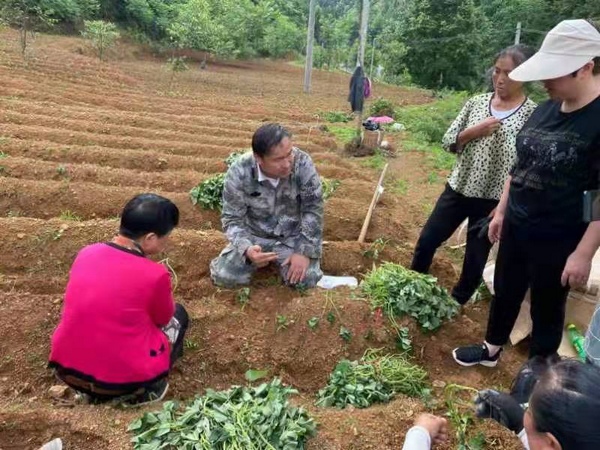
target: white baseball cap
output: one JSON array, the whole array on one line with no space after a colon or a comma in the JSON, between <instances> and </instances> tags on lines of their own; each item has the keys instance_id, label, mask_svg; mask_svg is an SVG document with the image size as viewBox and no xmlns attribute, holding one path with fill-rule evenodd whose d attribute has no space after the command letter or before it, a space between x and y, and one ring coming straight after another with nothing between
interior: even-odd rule
<instances>
[{"instance_id":1,"label":"white baseball cap","mask_svg":"<svg viewBox=\"0 0 600 450\"><path fill-rule=\"evenodd\" d=\"M562 21L547 34L540 49L536 54L512 71L508 76L513 80L523 82L554 79L568 75L576 71L595 58L600 56L600 32L588 21L582 19Z\"/></svg>"}]
</instances>

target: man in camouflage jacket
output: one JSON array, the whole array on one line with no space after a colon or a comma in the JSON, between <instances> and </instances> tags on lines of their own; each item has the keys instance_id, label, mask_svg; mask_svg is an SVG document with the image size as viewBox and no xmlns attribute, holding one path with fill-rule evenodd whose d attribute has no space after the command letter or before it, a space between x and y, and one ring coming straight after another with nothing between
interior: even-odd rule
<instances>
[{"instance_id":1,"label":"man in camouflage jacket","mask_svg":"<svg viewBox=\"0 0 600 450\"><path fill-rule=\"evenodd\" d=\"M320 178L309 155L292 145L290 133L279 124L265 124L255 132L252 141L253 152L241 156L228 170L224 183L222 225L230 243L210 264L211 278L216 285L229 288L249 283L255 271L272 263L276 264L285 283L313 288L323 275L320 266L323 232L323 198Z\"/></svg>"}]
</instances>

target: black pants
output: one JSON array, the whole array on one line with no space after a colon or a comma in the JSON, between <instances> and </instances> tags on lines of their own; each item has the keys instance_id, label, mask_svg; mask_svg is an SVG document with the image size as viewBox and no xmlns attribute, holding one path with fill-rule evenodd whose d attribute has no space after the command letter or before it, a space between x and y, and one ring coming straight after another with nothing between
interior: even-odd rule
<instances>
[{"instance_id":1,"label":"black pants","mask_svg":"<svg viewBox=\"0 0 600 450\"><path fill-rule=\"evenodd\" d=\"M444 191L439 198L433 211L423 229L416 246L411 269L421 273L428 273L436 251L445 241L449 239L463 221L469 218L469 229L467 233L466 250L460 279L452 291L452 295L459 303L464 304L469 300L481 283L482 276L492 244L486 236L478 237L480 229L472 226L487 217L499 202L495 200L467 197L456 192L447 184Z\"/></svg>"},{"instance_id":2,"label":"black pants","mask_svg":"<svg viewBox=\"0 0 600 450\"><path fill-rule=\"evenodd\" d=\"M507 343L519 313L522 302L529 287L531 291L531 317L533 324L531 338L530 357L540 356L544 357L551 356L558 350L562 338L565 316L566 299L570 288L561 285L561 277L568 257L576 249L581 236L576 236L564 239L541 240L524 239L522 230L510 223L508 216L504 221L498 256L496 262L494 281L495 295L491 302L486 339L492 345L503 345Z\"/></svg>"},{"instance_id":3,"label":"black pants","mask_svg":"<svg viewBox=\"0 0 600 450\"><path fill-rule=\"evenodd\" d=\"M188 328L189 324L189 317L187 312L181 304L177 303L174 315L174 317L179 323L180 328L176 339L174 343L172 344L171 349L170 358L171 366L172 368L177 359L183 356L184 342L185 334Z\"/></svg>"}]
</instances>

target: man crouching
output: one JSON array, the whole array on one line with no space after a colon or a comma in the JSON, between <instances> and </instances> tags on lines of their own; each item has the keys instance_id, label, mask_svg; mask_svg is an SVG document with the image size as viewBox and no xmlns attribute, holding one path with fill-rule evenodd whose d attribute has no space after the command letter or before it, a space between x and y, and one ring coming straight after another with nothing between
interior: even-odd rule
<instances>
[{"instance_id":1,"label":"man crouching","mask_svg":"<svg viewBox=\"0 0 600 450\"><path fill-rule=\"evenodd\" d=\"M249 283L255 271L272 263L276 263L284 283L293 286L314 287L323 274L320 268L323 231L323 198L320 178L309 155L293 146L290 132L281 125L272 123L261 126L254 134L252 140L252 152L241 156L228 170L224 184L222 222L229 244L210 264L211 278L216 285L229 288Z\"/></svg>"}]
</instances>

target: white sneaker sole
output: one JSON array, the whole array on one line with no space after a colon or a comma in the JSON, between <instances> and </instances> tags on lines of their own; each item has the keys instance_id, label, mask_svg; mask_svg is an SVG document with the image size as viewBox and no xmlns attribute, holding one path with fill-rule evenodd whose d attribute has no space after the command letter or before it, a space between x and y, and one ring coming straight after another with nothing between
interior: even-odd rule
<instances>
[{"instance_id":1,"label":"white sneaker sole","mask_svg":"<svg viewBox=\"0 0 600 450\"><path fill-rule=\"evenodd\" d=\"M464 367L470 367L478 365L482 365L483 366L492 368L497 366L498 360L499 359L493 360L495 361L488 360L484 360L476 362L469 363L462 361L457 358L456 352L457 348L452 351L453 358L457 364L458 364Z\"/></svg>"}]
</instances>

